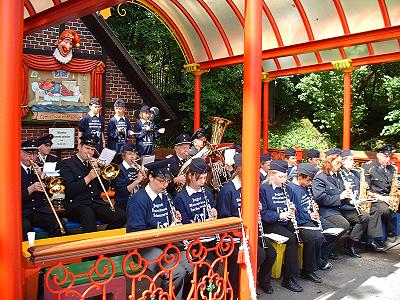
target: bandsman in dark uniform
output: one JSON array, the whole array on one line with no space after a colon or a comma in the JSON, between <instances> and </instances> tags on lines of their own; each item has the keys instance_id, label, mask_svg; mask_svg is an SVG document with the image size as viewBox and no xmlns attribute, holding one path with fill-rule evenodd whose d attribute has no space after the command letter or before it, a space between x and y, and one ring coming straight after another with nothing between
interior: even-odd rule
<instances>
[{"instance_id":1,"label":"bandsman in dark uniform","mask_svg":"<svg viewBox=\"0 0 400 300\"><path fill-rule=\"evenodd\" d=\"M346 247L348 254L353 257L361 257L357 251L356 247L361 240L362 235L367 228L369 216L364 212L359 217L354 207L350 203L353 195L351 189L346 189L339 172L342 166L342 162L341 149L335 148L325 151L325 159L321 171L313 178L312 187L313 194L319 206L321 216L326 219L337 227L344 229L343 234L348 231L352 222L353 226Z\"/></svg>"},{"instance_id":2,"label":"bandsman in dark uniform","mask_svg":"<svg viewBox=\"0 0 400 300\"><path fill-rule=\"evenodd\" d=\"M123 227L126 222L126 212L115 206L115 213L111 209L109 203L105 201L100 197L100 193L103 192L101 186L94 170L89 162L91 159L95 165L96 163L93 157L98 140L98 136L94 134L81 136L78 146L78 152L72 157L61 161L60 174L64 179L66 184L65 193L64 207L66 211L66 216L70 219L80 223L82 227L82 233L97 231L96 220L108 224L106 229L114 229ZM108 181L103 180L104 186L108 188ZM98 174L102 173L98 169Z\"/></svg>"},{"instance_id":3,"label":"bandsman in dark uniform","mask_svg":"<svg viewBox=\"0 0 400 300\"><path fill-rule=\"evenodd\" d=\"M50 153L52 149L53 141L52 143L53 135L51 134L47 134L37 138L38 149L38 153L36 162L43 163L42 159L45 162L53 162L60 163L61 160L55 155Z\"/></svg>"},{"instance_id":4,"label":"bandsman in dark uniform","mask_svg":"<svg viewBox=\"0 0 400 300\"><path fill-rule=\"evenodd\" d=\"M126 229L127 233L145 230L161 228L172 226L180 225L182 219L179 213L173 214L173 203L169 195L164 193L167 187L173 177L170 171L170 163L168 159L147 164L145 166L149 171L149 182L147 186L141 189L136 193L130 196L127 207L127 213L128 217ZM173 277L173 283L176 299L182 299L185 282L190 281L189 276L193 271L193 266L188 263L185 251L180 251L180 261L172 271ZM163 254L164 249L162 245L158 246L145 248L140 250L140 254L147 260L155 260ZM169 279L168 274L161 277L162 281L161 286L167 293L169 289ZM160 272L160 267L157 261L148 265L148 268L154 273Z\"/></svg>"},{"instance_id":5,"label":"bandsman in dark uniform","mask_svg":"<svg viewBox=\"0 0 400 300\"><path fill-rule=\"evenodd\" d=\"M296 278L299 274L297 238L294 232L294 225L290 220L295 219L294 211L294 207L288 208L286 194L283 186L287 180L287 173L288 165L286 161L280 160L272 160L267 179L264 183L260 185L260 201L262 205L261 216L265 233L273 233L281 235L288 238L286 242L286 247L284 259L284 263L283 278L281 284L284 287L295 292L302 292L303 288L297 283ZM290 193L290 190L287 190L287 195L293 202L293 197Z\"/></svg>"},{"instance_id":6,"label":"bandsman in dark uniform","mask_svg":"<svg viewBox=\"0 0 400 300\"><path fill-rule=\"evenodd\" d=\"M114 150L119 154L121 154L123 145L127 142L128 137L132 136L133 132L130 121L125 115L125 101L122 99L116 99L114 106L115 114L110 120L108 124L107 133L107 148Z\"/></svg>"},{"instance_id":7,"label":"bandsman in dark uniform","mask_svg":"<svg viewBox=\"0 0 400 300\"><path fill-rule=\"evenodd\" d=\"M199 128L191 137L192 145L189 151L189 155L192 156L193 156L198 153L198 152L204 148L206 142L205 129L203 128Z\"/></svg>"},{"instance_id":8,"label":"bandsman in dark uniform","mask_svg":"<svg viewBox=\"0 0 400 300\"><path fill-rule=\"evenodd\" d=\"M313 149L309 149L308 151L307 149L307 162L317 167L319 167L320 161L320 152L317 150Z\"/></svg>"},{"instance_id":9,"label":"bandsman in dark uniform","mask_svg":"<svg viewBox=\"0 0 400 300\"><path fill-rule=\"evenodd\" d=\"M174 147L175 153L168 159L170 163L171 167L170 168L172 173L174 177L172 181L169 185L167 189L168 193L174 198L176 194L175 186L178 185L184 186L186 182L186 177L184 174L178 175L179 172L184 163L189 159L189 151L191 143L189 135L183 133L176 138L174 142Z\"/></svg>"},{"instance_id":10,"label":"bandsman in dark uniform","mask_svg":"<svg viewBox=\"0 0 400 300\"><path fill-rule=\"evenodd\" d=\"M297 172L297 161L296 150L292 148L289 148L284 151L284 160L287 161L288 165L288 172L287 170L288 177L288 181L292 181L296 176Z\"/></svg>"},{"instance_id":11,"label":"bandsman in dark uniform","mask_svg":"<svg viewBox=\"0 0 400 300\"><path fill-rule=\"evenodd\" d=\"M319 209L312 195L311 186L312 180L319 169L312 164L308 163L302 163L298 165L298 172L296 178L288 184L288 189L291 189L296 207L296 217L298 226L313 228L314 230L304 230L300 231L301 238L304 243L304 252L312 255L305 255L303 259L303 265L302 276L312 281L321 282L314 272L318 269L325 270L329 269L333 266L328 262L329 255L334 248L338 237L333 235L322 236L322 230L335 227L332 223L320 218L319 213Z\"/></svg>"},{"instance_id":12,"label":"bandsman in dark uniform","mask_svg":"<svg viewBox=\"0 0 400 300\"><path fill-rule=\"evenodd\" d=\"M53 213L49 206L41 185L35 172L41 177L42 173L38 166L32 164L36 159L38 150L37 141L33 139L21 142L21 181L22 203L22 218L23 240L27 240L27 232L33 231L33 227L39 227L43 229L47 232L49 237L53 237L61 235L61 230Z\"/></svg>"},{"instance_id":13,"label":"bandsman in dark uniform","mask_svg":"<svg viewBox=\"0 0 400 300\"><path fill-rule=\"evenodd\" d=\"M239 212L241 209L241 192L242 170L242 155L237 153L234 157L234 170L233 179L224 184L218 195L217 208L219 218L236 217L240 217ZM271 282L272 267L276 258L276 252L269 239L264 237L265 248L263 248L263 243L261 240L261 236L259 236L257 255L258 277L258 285L266 294L272 294L273 290ZM237 259L240 243L240 239L235 240L235 246L234 251L228 259L228 265L229 277L234 293L234 299L236 299L239 291L239 264L237 263ZM258 235L262 235L260 231Z\"/></svg>"},{"instance_id":14,"label":"bandsman in dark uniform","mask_svg":"<svg viewBox=\"0 0 400 300\"><path fill-rule=\"evenodd\" d=\"M101 105L101 100L98 98L91 98L89 104L89 111L80 121L78 127L78 139L83 135L96 134L98 137L99 142L96 146L97 151L100 153L106 145L105 140L104 133L105 123L104 116L100 115Z\"/></svg>"},{"instance_id":15,"label":"bandsman in dark uniform","mask_svg":"<svg viewBox=\"0 0 400 300\"><path fill-rule=\"evenodd\" d=\"M137 153L133 144L125 144L123 147L122 157L123 161L119 166L120 167L120 171L118 175L115 179L114 185L115 191L115 205L126 211L127 202L130 196L139 190L141 182L144 178L139 165L135 162L138 157Z\"/></svg>"},{"instance_id":16,"label":"bandsman in dark uniform","mask_svg":"<svg viewBox=\"0 0 400 300\"><path fill-rule=\"evenodd\" d=\"M355 210L354 201L359 200L360 192L360 172L354 168L354 162L352 152L349 150L345 150L340 154L343 158L342 167L340 173L342 179L346 185L350 186L351 190L353 194L352 200L346 205L341 206L344 208L347 206L350 210ZM383 237L382 222L382 217L379 211L376 210L371 212L368 219L367 234L369 241L366 245L368 249L376 252L380 252L384 251L384 245L379 241L374 241L375 238Z\"/></svg>"},{"instance_id":17,"label":"bandsman in dark uniform","mask_svg":"<svg viewBox=\"0 0 400 300\"><path fill-rule=\"evenodd\" d=\"M364 164L363 167L365 171L365 179L369 186L369 191L373 193L373 196L379 200L378 202L372 204L371 215L376 213L382 216L382 221L387 227L387 238L391 243L396 241L394 227L392 223L392 219L391 212L388 205L390 198L389 194L391 190L393 176L397 176L395 167L390 160L394 149L392 145L386 145L377 150L377 158Z\"/></svg>"},{"instance_id":18,"label":"bandsman in dark uniform","mask_svg":"<svg viewBox=\"0 0 400 300\"><path fill-rule=\"evenodd\" d=\"M260 156L260 185L262 182L266 180L268 172L270 168L270 164L272 159L270 153L262 153Z\"/></svg>"},{"instance_id":19,"label":"bandsman in dark uniform","mask_svg":"<svg viewBox=\"0 0 400 300\"><path fill-rule=\"evenodd\" d=\"M150 155L154 154L155 148L155 140L159 138L159 130L153 120L151 120L151 115L149 106L145 105L141 107L139 114L139 119L136 121L134 130L136 134L136 149L139 156Z\"/></svg>"}]
</instances>

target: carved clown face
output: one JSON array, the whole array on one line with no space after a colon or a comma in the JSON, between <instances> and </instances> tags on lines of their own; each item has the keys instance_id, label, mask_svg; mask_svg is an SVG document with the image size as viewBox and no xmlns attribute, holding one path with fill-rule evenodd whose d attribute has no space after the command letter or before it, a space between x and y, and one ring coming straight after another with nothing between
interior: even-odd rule
<instances>
[{"instance_id":1,"label":"carved clown face","mask_svg":"<svg viewBox=\"0 0 400 300\"><path fill-rule=\"evenodd\" d=\"M61 41L59 40L57 45L59 50L60 54L65 57L66 56L72 51L73 45L73 38L72 36L68 36Z\"/></svg>"}]
</instances>

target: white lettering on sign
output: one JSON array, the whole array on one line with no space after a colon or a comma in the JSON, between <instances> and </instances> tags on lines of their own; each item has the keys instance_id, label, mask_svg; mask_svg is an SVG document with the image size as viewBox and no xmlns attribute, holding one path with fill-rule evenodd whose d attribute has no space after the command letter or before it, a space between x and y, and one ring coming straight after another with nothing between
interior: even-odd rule
<instances>
[{"instance_id":1,"label":"white lettering on sign","mask_svg":"<svg viewBox=\"0 0 400 300\"><path fill-rule=\"evenodd\" d=\"M49 128L49 134L53 134L54 138L53 139L53 144L52 149L74 149L75 147L75 128Z\"/></svg>"}]
</instances>

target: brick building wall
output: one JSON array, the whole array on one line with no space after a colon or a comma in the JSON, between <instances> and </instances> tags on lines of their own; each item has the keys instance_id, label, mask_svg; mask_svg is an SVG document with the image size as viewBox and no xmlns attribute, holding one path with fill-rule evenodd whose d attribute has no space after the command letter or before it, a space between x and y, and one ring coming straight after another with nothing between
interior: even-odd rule
<instances>
[{"instance_id":1,"label":"brick building wall","mask_svg":"<svg viewBox=\"0 0 400 300\"><path fill-rule=\"evenodd\" d=\"M103 75L104 85L103 96L104 100L102 113L106 121L106 127L108 121L114 114L113 103L116 98L120 98L127 99L128 106L127 115L133 126L134 122L133 110L128 108L134 103L143 103L142 99L137 92L111 59L105 54L101 46L80 19L76 19L63 24L39 31L24 37L23 43L23 47L31 53L37 51L38 54L44 54L51 55L55 48L55 43L59 36L60 32L66 29L73 29L79 34L81 41L81 45L79 49L74 49L74 54L76 57L83 56L86 58L93 55L93 59L103 60L106 66L104 77ZM77 127L77 122L68 122L54 123L50 122L42 123L38 121L30 121L28 122L22 122L22 140L39 136L48 133L48 127ZM54 153L64 158L73 155L76 150L58 150ZM76 139L75 146L77 143L77 128L76 130Z\"/></svg>"}]
</instances>

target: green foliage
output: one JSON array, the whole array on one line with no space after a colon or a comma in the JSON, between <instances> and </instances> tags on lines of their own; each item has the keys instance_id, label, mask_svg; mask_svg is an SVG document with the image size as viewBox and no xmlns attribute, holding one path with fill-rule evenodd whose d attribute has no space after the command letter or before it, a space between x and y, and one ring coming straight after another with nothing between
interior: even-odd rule
<instances>
[{"instance_id":1,"label":"green foliage","mask_svg":"<svg viewBox=\"0 0 400 300\"><path fill-rule=\"evenodd\" d=\"M308 149L312 148L317 149L327 149L332 148L334 144L329 140L329 136L325 134L321 134L313 125L308 119L304 119L299 121L293 122L288 122L288 124L281 127L272 129L269 134L269 146L273 148L286 148L298 146L301 148Z\"/></svg>"},{"instance_id":2,"label":"green foliage","mask_svg":"<svg viewBox=\"0 0 400 300\"><path fill-rule=\"evenodd\" d=\"M382 131L380 135L387 136L400 135L400 77L396 77L384 76L384 82L383 86L387 93L388 98L389 106L392 110L385 116L385 120L392 122L392 124L385 126Z\"/></svg>"}]
</instances>

